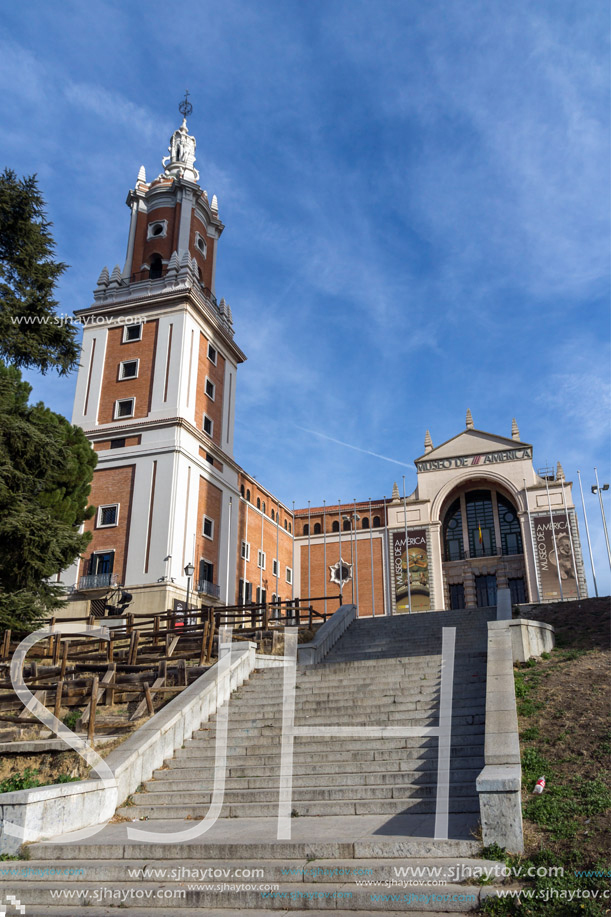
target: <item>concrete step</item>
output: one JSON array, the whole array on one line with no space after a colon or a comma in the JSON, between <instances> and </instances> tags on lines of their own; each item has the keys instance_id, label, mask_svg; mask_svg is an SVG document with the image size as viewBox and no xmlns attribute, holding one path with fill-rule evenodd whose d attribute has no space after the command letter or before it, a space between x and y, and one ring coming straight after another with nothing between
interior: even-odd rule
<instances>
[{"instance_id":1,"label":"concrete step","mask_svg":"<svg viewBox=\"0 0 611 917\"><path fill-rule=\"evenodd\" d=\"M343 771L339 773L331 773L293 774L292 781L293 787L335 787L369 785L402 785L408 780L413 784L426 784L436 779L438 762L431 760L427 769L420 768L416 771L389 773L381 767L374 773ZM184 774L182 770L179 774L169 771L158 771L156 777L146 783L147 792L209 791L213 790L213 775L202 775L201 770L195 768ZM252 788L259 789L279 789L279 775L270 773L268 768L266 773L256 776L225 777L225 785L228 790ZM450 780L459 783L474 781L481 771L481 765L470 768L461 768L451 769Z\"/></svg>"},{"instance_id":2,"label":"concrete step","mask_svg":"<svg viewBox=\"0 0 611 917\"><path fill-rule=\"evenodd\" d=\"M341 752L312 755L293 755L293 775L319 777L322 781L327 774L341 775L352 772L356 763L365 772L377 773L381 771L419 773L437 767L438 755L436 747L429 747L420 749L393 749L359 752ZM271 769L280 770L280 751L273 754L258 756L251 755L235 756L228 760L227 777L244 778L269 776ZM163 779L163 775L181 776L186 773L207 777L214 764L214 756L204 759L193 757L173 759L165 770L159 769L154 772L153 779ZM474 746L451 749L451 769L468 768L482 769L484 765L483 741L478 749L479 754L474 754ZM210 768L209 773L201 770L205 767Z\"/></svg>"},{"instance_id":3,"label":"concrete step","mask_svg":"<svg viewBox=\"0 0 611 917\"><path fill-rule=\"evenodd\" d=\"M67 902L59 913L67 915L66 905L78 903L77 914L90 914L91 905L97 907L106 900L111 906L106 911L113 914L112 906L124 908L125 904L137 914L155 913L177 914L190 909L207 910L217 908L223 914L236 914L245 909L258 917L262 914L284 912L313 914L317 913L354 914L359 911L369 914L381 912L387 914L389 906L397 905L404 908L407 901L416 902L422 913L438 912L440 904L454 912L475 911L479 906L482 891L476 886L448 884L436 889L419 886L399 891L390 891L383 887L338 886L328 883L282 883L279 890L261 890L267 883L243 883L246 889L229 892L214 883L189 883L193 888L173 888L157 882L118 882L103 890L97 882L81 881L75 888L66 889L64 883L13 883L10 890L26 908L28 917L37 912L32 908L56 906L57 899Z\"/></svg>"},{"instance_id":4,"label":"concrete step","mask_svg":"<svg viewBox=\"0 0 611 917\"><path fill-rule=\"evenodd\" d=\"M436 797L434 793L429 797L423 795L388 799L328 799L317 801L293 800L292 812L296 813L296 817L370 815L388 814L393 815L408 811L417 814L434 814L436 809ZM117 810L117 814L133 820L164 819L199 819L205 817L210 804L156 805L144 805L122 806ZM273 817L277 815L278 809L278 796L271 802L247 802L223 803L220 818ZM472 795L466 796L450 795L449 810L451 814L464 813L479 814L479 800L475 789Z\"/></svg>"},{"instance_id":5,"label":"concrete step","mask_svg":"<svg viewBox=\"0 0 611 917\"><path fill-rule=\"evenodd\" d=\"M396 712L392 710L388 712L377 712L372 715L363 714L359 715L355 713L350 719L350 725L366 728L373 726L401 726L418 728L437 727L439 723L439 711L416 711ZM228 726L228 738L232 741L249 741L254 737L280 734L282 730L282 720L278 717L274 719L270 718L258 718L249 722L235 723L230 720ZM344 724L342 718L330 712L323 714L296 717L296 725L306 727L332 726L341 728ZM459 714L455 712L452 717L452 732L467 726L485 724L485 713ZM206 728L198 731L194 738L185 740L185 745L209 740L216 735L216 723L212 723Z\"/></svg>"},{"instance_id":6,"label":"concrete step","mask_svg":"<svg viewBox=\"0 0 611 917\"><path fill-rule=\"evenodd\" d=\"M436 775L430 775L429 782L408 783L409 775L404 774L404 781L400 784L378 784L360 785L349 783L345 786L294 786L292 796L294 801L314 802L323 800L396 799L428 798L436 795L437 787ZM130 799L133 804L139 806L159 805L182 806L194 804L210 805L212 796L211 791L200 788L189 790L183 789L172 791L149 782L145 792L133 794ZM278 802L278 788L265 788L225 789L224 800L227 805L246 802ZM463 783L451 781L451 796L469 796L475 793L475 781Z\"/></svg>"},{"instance_id":7,"label":"concrete step","mask_svg":"<svg viewBox=\"0 0 611 917\"><path fill-rule=\"evenodd\" d=\"M387 746L390 740L384 740L386 747L375 742L371 748L350 748L330 746L324 751L313 751L308 748L295 746L293 757L294 767L300 766L310 769L319 764L332 763L338 766L347 761L359 761L365 766L369 760L390 762L398 760L408 762L431 758L437 759L438 753L437 738L422 740L409 739L412 744L396 745ZM228 752L228 765L235 773L235 768L242 766L249 768L279 766L280 756L280 743L260 753L244 753L244 747ZM198 767L213 767L215 760L215 749L211 748L174 757L168 763L169 768ZM479 742L472 742L460 745L453 744L450 754L451 760L463 760L467 758L483 756L484 740L482 735Z\"/></svg>"}]
</instances>

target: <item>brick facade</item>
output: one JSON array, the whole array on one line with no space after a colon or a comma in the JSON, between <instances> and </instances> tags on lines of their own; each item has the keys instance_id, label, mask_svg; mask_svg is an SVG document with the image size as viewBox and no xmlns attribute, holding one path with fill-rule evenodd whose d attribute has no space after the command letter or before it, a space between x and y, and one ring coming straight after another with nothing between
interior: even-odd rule
<instances>
[{"instance_id":1,"label":"brick facade","mask_svg":"<svg viewBox=\"0 0 611 917\"><path fill-rule=\"evenodd\" d=\"M136 467L134 463L118 467L97 470L94 475L90 497L90 503L96 507L96 515L84 524L85 531L92 532L93 536L86 553L81 560L79 575L83 576L89 574L91 555L95 552L114 551L113 573L117 575L119 582L124 583L132 512L133 495ZM118 517L118 525L106 528L98 526L98 508L103 505L119 504Z\"/></svg>"},{"instance_id":2,"label":"brick facade","mask_svg":"<svg viewBox=\"0 0 611 917\"><path fill-rule=\"evenodd\" d=\"M133 418L145 418L150 410L157 345L158 320L150 320L142 325L142 336L140 341L124 342L124 326L109 328L98 414L98 423L109 423L115 421L115 401L135 397L135 409ZM120 379L120 366L123 361L139 360L137 378Z\"/></svg>"}]
</instances>

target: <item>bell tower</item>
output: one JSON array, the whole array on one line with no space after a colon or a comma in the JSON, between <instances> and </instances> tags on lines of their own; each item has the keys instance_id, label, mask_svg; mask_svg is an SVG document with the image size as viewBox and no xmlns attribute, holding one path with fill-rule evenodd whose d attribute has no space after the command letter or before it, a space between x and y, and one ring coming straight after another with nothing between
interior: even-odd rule
<instances>
[{"instance_id":1,"label":"bell tower","mask_svg":"<svg viewBox=\"0 0 611 917\"><path fill-rule=\"evenodd\" d=\"M187 116L193 111L186 95L179 107L183 120L171 137L162 172L149 183L142 165L134 188L127 195L130 218L125 266L101 271L91 306L75 313L83 325L83 339L72 421L82 427L99 456L90 499L97 508L96 517L85 524L93 536L85 557L62 577L81 613L113 584L125 585L134 596L133 611L163 610L184 597L186 582L185 566L195 565L193 588L201 584L207 601L234 602L236 525L239 500L238 467L232 458L237 366L246 359L236 342L230 305L215 297L215 271L218 241L225 227L219 217L217 198L201 188L195 163L196 139L188 131Z\"/></svg>"}]
</instances>

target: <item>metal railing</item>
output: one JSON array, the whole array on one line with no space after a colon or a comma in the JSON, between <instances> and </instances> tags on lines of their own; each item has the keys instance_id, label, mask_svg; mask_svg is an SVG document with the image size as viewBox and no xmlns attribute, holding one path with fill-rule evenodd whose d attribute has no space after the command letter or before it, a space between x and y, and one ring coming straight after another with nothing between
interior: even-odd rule
<instances>
[{"instance_id":1,"label":"metal railing","mask_svg":"<svg viewBox=\"0 0 611 917\"><path fill-rule=\"evenodd\" d=\"M197 592L213 597L218 598L220 597L220 587L219 585L206 580L199 580L197 587Z\"/></svg>"},{"instance_id":2,"label":"metal railing","mask_svg":"<svg viewBox=\"0 0 611 917\"><path fill-rule=\"evenodd\" d=\"M100 573L98 574L88 575L80 577L78 583L78 590L87 590L107 588L112 585L115 585L118 581L118 575L111 573Z\"/></svg>"}]
</instances>

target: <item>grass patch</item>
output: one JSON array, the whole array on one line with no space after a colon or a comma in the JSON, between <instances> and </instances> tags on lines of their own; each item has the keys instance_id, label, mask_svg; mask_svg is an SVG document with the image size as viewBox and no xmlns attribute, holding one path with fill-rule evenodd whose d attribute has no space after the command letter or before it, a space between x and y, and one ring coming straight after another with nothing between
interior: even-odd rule
<instances>
[{"instance_id":1,"label":"grass patch","mask_svg":"<svg viewBox=\"0 0 611 917\"><path fill-rule=\"evenodd\" d=\"M0 782L0 793L5 793L18 791L42 786L53 785L57 783L66 783L78 781L80 777L72 777L68 775L60 775L55 779L48 781L40 781L37 776L39 771L26 768L22 774L14 774Z\"/></svg>"}]
</instances>

